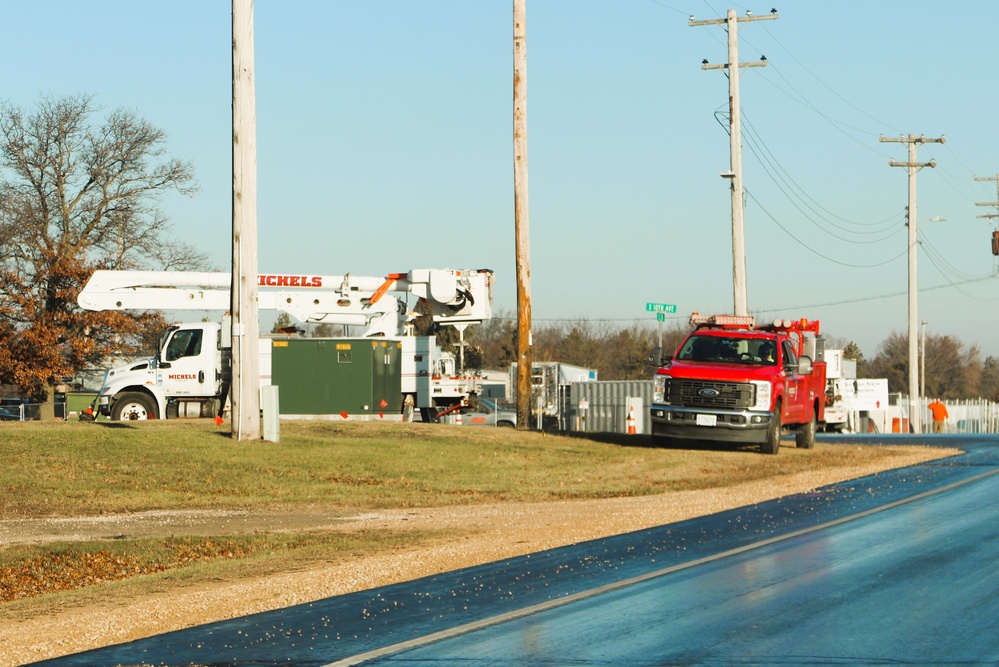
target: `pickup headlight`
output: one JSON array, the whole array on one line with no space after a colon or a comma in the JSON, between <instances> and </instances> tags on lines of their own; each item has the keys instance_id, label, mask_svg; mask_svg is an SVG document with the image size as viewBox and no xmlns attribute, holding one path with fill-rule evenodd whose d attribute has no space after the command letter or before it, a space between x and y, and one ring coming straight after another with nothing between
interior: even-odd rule
<instances>
[{"instance_id":1,"label":"pickup headlight","mask_svg":"<svg viewBox=\"0 0 999 667\"><path fill-rule=\"evenodd\" d=\"M772 387L770 383L765 381L750 381L755 388L755 404L749 409L757 411L769 411L771 405Z\"/></svg>"},{"instance_id":2,"label":"pickup headlight","mask_svg":"<svg viewBox=\"0 0 999 667\"><path fill-rule=\"evenodd\" d=\"M658 374L654 377L653 396L652 403L669 403L666 399L666 390L665 390L667 382L671 380L671 377L667 375Z\"/></svg>"}]
</instances>

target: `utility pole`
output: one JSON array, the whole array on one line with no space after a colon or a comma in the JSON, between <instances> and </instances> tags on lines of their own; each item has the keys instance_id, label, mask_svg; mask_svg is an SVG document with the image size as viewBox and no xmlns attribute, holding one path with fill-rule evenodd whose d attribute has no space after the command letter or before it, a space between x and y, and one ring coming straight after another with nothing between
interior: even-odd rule
<instances>
[{"instance_id":1,"label":"utility pole","mask_svg":"<svg viewBox=\"0 0 999 667\"><path fill-rule=\"evenodd\" d=\"M748 315L747 281L744 224L744 199L742 179L741 136L741 122L739 88L739 69L743 67L761 67L767 64L764 56L759 62L738 63L738 23L761 20L773 20L778 18L776 10L772 9L769 15L753 16L748 10L745 17L737 17L735 9L729 9L726 19L696 21L691 15L688 25L692 27L710 25L724 25L728 33L728 60L726 64L712 65L705 59L702 64L702 70L715 69L727 70L729 82L730 122L730 171L721 175L731 180L734 309L736 315Z\"/></svg>"},{"instance_id":2,"label":"utility pole","mask_svg":"<svg viewBox=\"0 0 999 667\"><path fill-rule=\"evenodd\" d=\"M908 384L910 425L914 433L922 433L921 424L919 398L918 316L917 257L918 236L918 222L916 202L916 174L923 167L936 167L935 161L920 163L916 161L917 146L924 143L945 143L944 135L937 139L928 139L921 135L910 134L896 138L879 137L881 142L893 142L908 144L908 162L898 162L890 158L889 165L893 167L906 167L908 172L908 363Z\"/></svg>"},{"instance_id":3,"label":"utility pole","mask_svg":"<svg viewBox=\"0 0 999 667\"><path fill-rule=\"evenodd\" d=\"M988 206L999 207L999 173L995 177L974 177L974 181L996 181L997 187L997 201L993 202L984 202L976 203L977 206ZM999 214L994 213L977 216L979 218L991 219L999 217Z\"/></svg>"},{"instance_id":4,"label":"utility pole","mask_svg":"<svg viewBox=\"0 0 999 667\"><path fill-rule=\"evenodd\" d=\"M232 438L236 440L261 440L259 387L259 320L257 308L257 227L256 148L254 64L253 0L232 0L233 88L233 243L231 297L232 339L232 382L231 386Z\"/></svg>"},{"instance_id":5,"label":"utility pole","mask_svg":"<svg viewBox=\"0 0 999 667\"><path fill-rule=\"evenodd\" d=\"M517 348L518 364L516 384L517 412L517 429L529 429L531 424L533 360L530 285L530 256L529 233L527 113L526 4L526 0L513 0L514 42L514 172L515 228L518 320Z\"/></svg>"}]
</instances>

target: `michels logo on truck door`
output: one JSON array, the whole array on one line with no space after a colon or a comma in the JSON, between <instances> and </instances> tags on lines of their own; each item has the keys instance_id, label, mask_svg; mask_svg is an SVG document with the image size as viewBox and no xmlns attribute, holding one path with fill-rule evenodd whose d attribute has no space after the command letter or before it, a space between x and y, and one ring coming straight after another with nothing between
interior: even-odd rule
<instances>
[{"instance_id":1,"label":"michels logo on truck door","mask_svg":"<svg viewBox=\"0 0 999 667\"><path fill-rule=\"evenodd\" d=\"M258 275L258 285L272 287L322 287L322 276L271 275Z\"/></svg>"}]
</instances>

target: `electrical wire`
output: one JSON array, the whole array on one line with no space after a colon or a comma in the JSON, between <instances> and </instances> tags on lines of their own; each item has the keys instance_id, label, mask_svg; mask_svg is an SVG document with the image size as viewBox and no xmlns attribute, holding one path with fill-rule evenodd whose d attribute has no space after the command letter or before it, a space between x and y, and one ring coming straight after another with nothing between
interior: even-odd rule
<instances>
[{"instance_id":1,"label":"electrical wire","mask_svg":"<svg viewBox=\"0 0 999 667\"><path fill-rule=\"evenodd\" d=\"M745 123L747 130L747 145L760 162L767 174L795 207L811 222L828 234L844 242L856 244L866 244L882 242L895 234L899 213L893 214L890 218L874 223L861 223L850 221L829 211L805 191L782 166L756 131L747 117ZM864 235L881 234L881 238L873 240L857 241L842 237L824 228L795 203L788 190L793 191L798 199L817 216L833 227L849 234ZM860 231L849 229L830 220L821 213L827 213L847 223L859 226L869 227L888 224L885 228ZM787 190L781 186L781 182L788 186Z\"/></svg>"},{"instance_id":2,"label":"electrical wire","mask_svg":"<svg viewBox=\"0 0 999 667\"><path fill-rule=\"evenodd\" d=\"M834 306L849 305L869 301L908 295L908 291L895 292L854 299L799 306L755 310L753 312L768 313L794 311L818 308L825 308ZM964 281L960 283L950 283L943 285L939 285L917 289L917 293L922 293L955 287L961 284L968 284L987 280L991 280L993 276Z\"/></svg>"},{"instance_id":3,"label":"electrical wire","mask_svg":"<svg viewBox=\"0 0 999 667\"><path fill-rule=\"evenodd\" d=\"M760 26L786 54L808 74L831 93L851 108L870 119L882 127L892 127L892 125L872 115L865 110L851 102L826 83L824 80L813 72L792 53L769 29L765 24ZM823 113L815 111L825 118ZM780 75L783 80L784 75ZM809 106L814 109L814 106L810 105ZM895 132L901 132L896 129ZM849 127L845 124L842 125Z\"/></svg>"},{"instance_id":4,"label":"electrical wire","mask_svg":"<svg viewBox=\"0 0 999 667\"><path fill-rule=\"evenodd\" d=\"M988 277L992 274L985 275L979 274L970 274L949 263L924 235L921 230L917 230L917 234L920 245L927 256L944 275L950 274L963 280L970 280L984 277Z\"/></svg>"},{"instance_id":5,"label":"electrical wire","mask_svg":"<svg viewBox=\"0 0 999 667\"><path fill-rule=\"evenodd\" d=\"M940 273L945 280L962 294L971 299L982 302L993 302L999 300L999 297L991 298L984 298L975 296L961 289L959 285L980 280L986 280L993 277L993 274L981 275L969 274L949 263L929 242L923 235L919 233L919 241L927 258ZM952 278L961 278L961 282L955 282Z\"/></svg>"},{"instance_id":6,"label":"electrical wire","mask_svg":"<svg viewBox=\"0 0 999 667\"><path fill-rule=\"evenodd\" d=\"M870 264L854 264L838 261L819 252L799 239L777 220L748 189L744 189L745 194L756 203L757 206L786 234L800 245L819 257L836 264L852 268L872 268L885 265L898 259L907 253L907 249L898 255L881 262Z\"/></svg>"},{"instance_id":7,"label":"electrical wire","mask_svg":"<svg viewBox=\"0 0 999 667\"><path fill-rule=\"evenodd\" d=\"M908 290L894 292L849 299L802 305L752 309L756 313L779 313L857 304L872 301L899 297L908 295ZM920 288L916 292L920 294L951 288L957 288L961 285L971 284L995 279L999 276L989 275L962 281ZM638 318L587 318L587 321L600 322L643 322ZM578 322L581 318L532 318L533 322ZM664 320L677 321L686 320L688 316L672 316L666 315ZM493 320L510 321L516 321L516 317L494 317ZM998 297L986 301L999 300Z\"/></svg>"},{"instance_id":8,"label":"electrical wire","mask_svg":"<svg viewBox=\"0 0 999 667\"><path fill-rule=\"evenodd\" d=\"M689 16L689 12L685 12L678 9L670 6L659 0L647 0L650 2L664 8L685 16Z\"/></svg>"}]
</instances>

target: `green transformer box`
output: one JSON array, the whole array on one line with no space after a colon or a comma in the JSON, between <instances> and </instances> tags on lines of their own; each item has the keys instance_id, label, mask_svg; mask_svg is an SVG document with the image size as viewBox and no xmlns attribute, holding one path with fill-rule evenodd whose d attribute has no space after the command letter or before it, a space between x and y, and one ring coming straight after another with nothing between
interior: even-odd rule
<instances>
[{"instance_id":1,"label":"green transformer box","mask_svg":"<svg viewBox=\"0 0 999 667\"><path fill-rule=\"evenodd\" d=\"M402 343L398 339L384 338L360 339L293 338L272 341L271 383L279 387L282 416L305 415L399 415L402 411Z\"/></svg>"}]
</instances>

